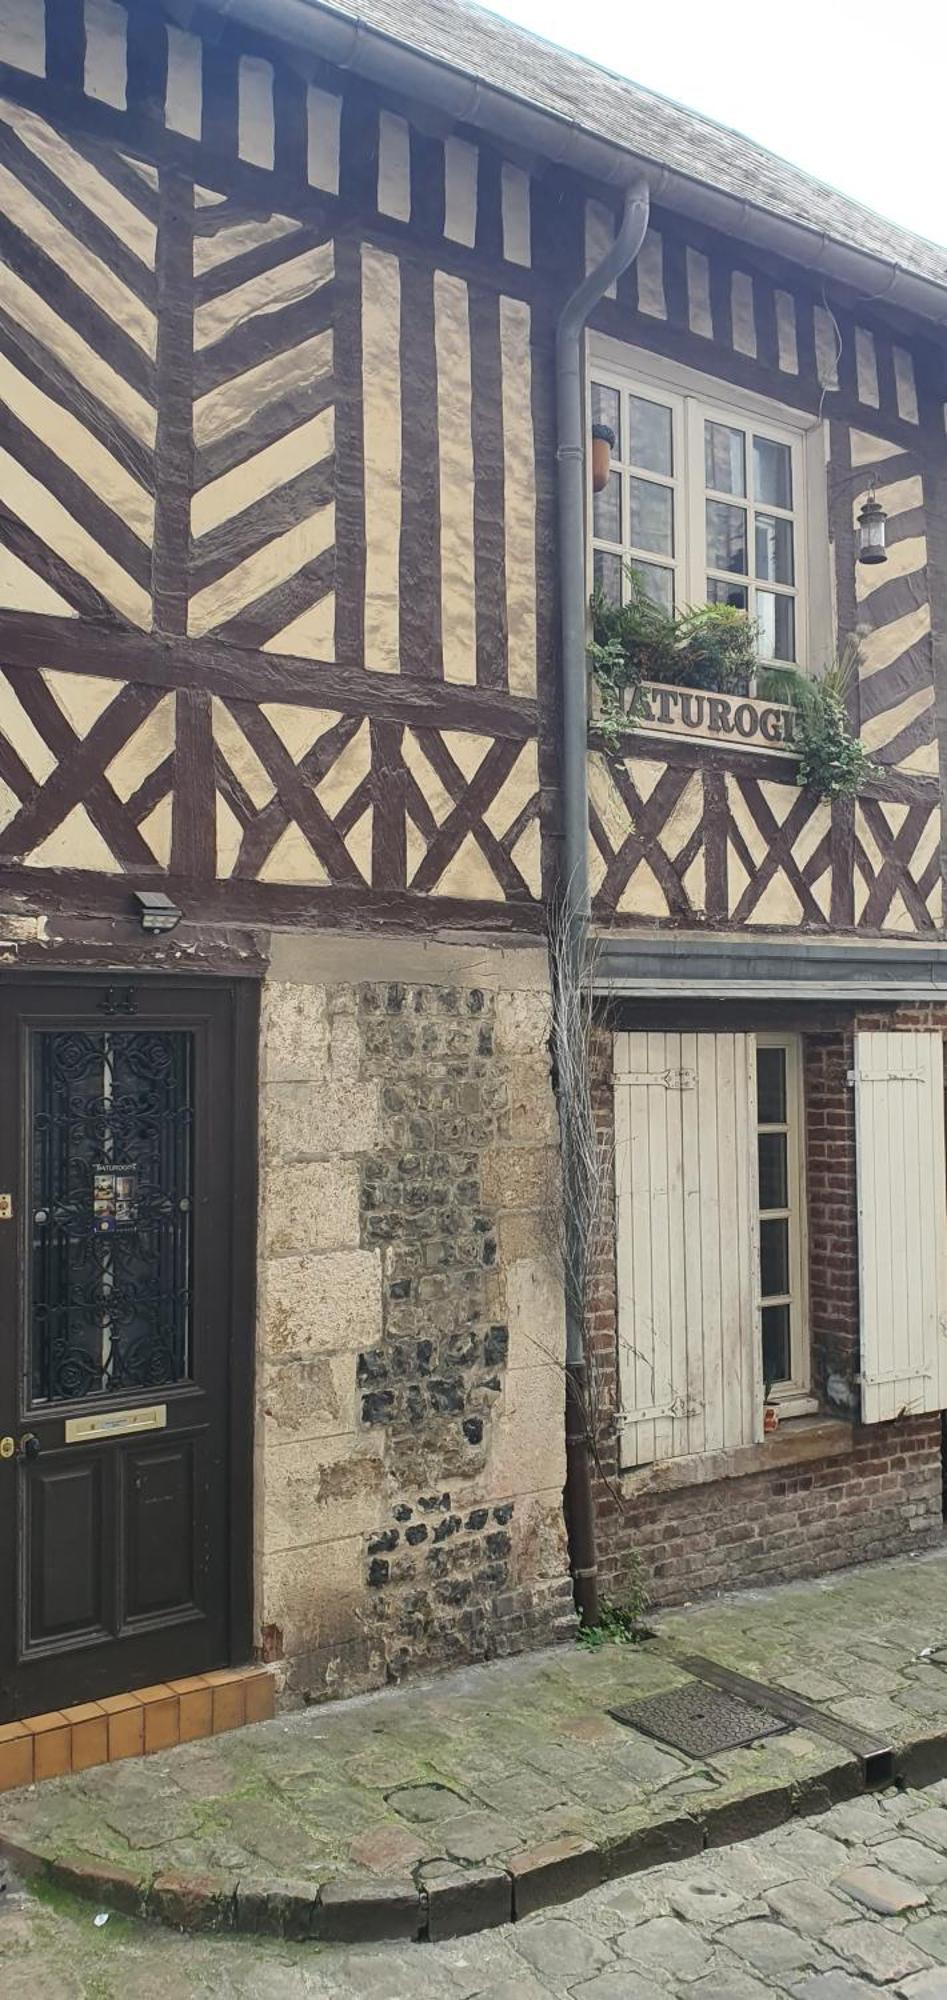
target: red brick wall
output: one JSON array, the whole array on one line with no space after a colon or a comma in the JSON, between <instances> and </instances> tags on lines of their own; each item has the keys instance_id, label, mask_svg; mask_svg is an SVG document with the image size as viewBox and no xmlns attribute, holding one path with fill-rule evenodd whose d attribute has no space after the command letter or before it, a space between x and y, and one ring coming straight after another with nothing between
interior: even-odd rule
<instances>
[{"instance_id":1,"label":"red brick wall","mask_svg":"<svg viewBox=\"0 0 947 2000\"><path fill-rule=\"evenodd\" d=\"M642 1563L652 1604L672 1603L734 1587L758 1585L827 1571L931 1544L941 1533L940 1418L927 1416L854 1431L852 1452L840 1457L630 1500L620 1508L610 1494L599 1490L598 1509L602 1587L605 1597L620 1600L628 1553L634 1550Z\"/></svg>"},{"instance_id":2,"label":"red brick wall","mask_svg":"<svg viewBox=\"0 0 947 2000\"><path fill-rule=\"evenodd\" d=\"M603 1594L620 1602L630 1556L639 1558L653 1603L670 1603L741 1585L761 1584L833 1569L929 1544L942 1533L940 1416L920 1416L887 1425L852 1429L852 1450L830 1458L656 1494L623 1494L618 1459L617 1305L615 1264L613 1178L612 1174L589 1288L588 1339L597 1440L595 1494ZM850 1028L807 1034L804 1041L809 1213L810 1301L816 1389L835 1388L837 1410L857 1414L858 1331L857 1222L853 1092L849 1084L855 1027L912 1029L947 1026L947 1009L921 1007L862 1016ZM605 1158L610 1162L614 1141L611 1033L603 1027L596 1038L595 1109Z\"/></svg>"}]
</instances>

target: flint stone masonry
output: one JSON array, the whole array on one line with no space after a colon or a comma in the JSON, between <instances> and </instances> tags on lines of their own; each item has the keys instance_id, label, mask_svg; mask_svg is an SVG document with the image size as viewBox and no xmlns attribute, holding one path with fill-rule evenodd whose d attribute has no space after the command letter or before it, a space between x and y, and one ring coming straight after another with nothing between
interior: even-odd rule
<instances>
[{"instance_id":1,"label":"flint stone masonry","mask_svg":"<svg viewBox=\"0 0 947 2000\"><path fill-rule=\"evenodd\" d=\"M262 1649L281 1669L285 1692L310 1698L371 1687L421 1668L478 1659L568 1635L574 1623L561 1504L564 1464L563 1304L550 1223L558 1182L557 1126L548 1057L549 1007L542 956L454 948L441 955L451 978L427 984L377 976L405 961L404 947L379 941L367 955L341 940L312 948L312 984L298 940L285 960L289 978L270 980L264 994L262 1237L259 1313L257 1574ZM326 960L338 977L323 984ZM436 952L415 958L439 967Z\"/></svg>"}]
</instances>

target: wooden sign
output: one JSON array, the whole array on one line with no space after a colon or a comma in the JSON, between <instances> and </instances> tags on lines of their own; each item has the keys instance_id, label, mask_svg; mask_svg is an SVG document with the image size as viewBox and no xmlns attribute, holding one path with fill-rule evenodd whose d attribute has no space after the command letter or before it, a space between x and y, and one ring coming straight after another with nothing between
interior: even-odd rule
<instances>
[{"instance_id":1,"label":"wooden sign","mask_svg":"<svg viewBox=\"0 0 947 2000\"><path fill-rule=\"evenodd\" d=\"M666 735L682 736L787 755L794 755L794 711L789 706L742 695L737 696L654 683L644 683L641 691L648 706L637 725L641 730Z\"/></svg>"}]
</instances>

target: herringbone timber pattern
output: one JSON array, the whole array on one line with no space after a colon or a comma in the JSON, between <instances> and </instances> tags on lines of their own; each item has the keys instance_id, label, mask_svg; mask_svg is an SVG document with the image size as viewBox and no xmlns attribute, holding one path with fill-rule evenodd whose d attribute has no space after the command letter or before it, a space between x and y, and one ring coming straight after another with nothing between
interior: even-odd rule
<instances>
[{"instance_id":1,"label":"herringbone timber pattern","mask_svg":"<svg viewBox=\"0 0 947 2000\"><path fill-rule=\"evenodd\" d=\"M192 501L188 632L312 658L334 659L335 487L333 380L334 245L300 223L278 213L255 218L224 198L196 189L194 253L194 402L195 488Z\"/></svg>"},{"instance_id":2,"label":"herringbone timber pattern","mask_svg":"<svg viewBox=\"0 0 947 2000\"><path fill-rule=\"evenodd\" d=\"M943 919L940 859L940 813L938 805L926 799L911 803L863 798L856 802L854 821L855 841L854 905L856 922L863 927L899 931L939 929Z\"/></svg>"},{"instance_id":3,"label":"herringbone timber pattern","mask_svg":"<svg viewBox=\"0 0 947 2000\"><path fill-rule=\"evenodd\" d=\"M539 805L535 743L476 736L467 732L413 728L395 722L279 703L214 700L213 718L219 876L289 884L326 884L457 897L475 901L531 900L539 894Z\"/></svg>"},{"instance_id":4,"label":"herringbone timber pattern","mask_svg":"<svg viewBox=\"0 0 947 2000\"><path fill-rule=\"evenodd\" d=\"M911 773L937 777L939 765L934 706L933 651L924 484L912 455L867 432L850 432L852 467L862 472L865 484L852 499L855 519L866 496L870 475L875 474L877 495L888 516L886 563L875 566L856 566L856 608L860 640L859 691L860 735L878 762Z\"/></svg>"},{"instance_id":5,"label":"herringbone timber pattern","mask_svg":"<svg viewBox=\"0 0 947 2000\"><path fill-rule=\"evenodd\" d=\"M170 858L176 699L169 691L92 676L47 670L39 672L0 670L0 865L15 861L31 868L66 868L118 874L166 869Z\"/></svg>"},{"instance_id":6,"label":"herringbone timber pattern","mask_svg":"<svg viewBox=\"0 0 947 2000\"><path fill-rule=\"evenodd\" d=\"M0 608L88 616L148 629L152 624L151 547L154 532L157 180L135 171L115 149L63 135L36 113L0 97L0 399L4 408L0 455Z\"/></svg>"},{"instance_id":7,"label":"herringbone timber pattern","mask_svg":"<svg viewBox=\"0 0 947 2000\"><path fill-rule=\"evenodd\" d=\"M909 935L934 932L942 922L939 852L940 810L928 787L892 778L856 800L825 801L776 771L745 759L738 768L678 758L668 763L643 755L620 759L593 750L590 756L590 874L599 920L786 930L853 930Z\"/></svg>"}]
</instances>

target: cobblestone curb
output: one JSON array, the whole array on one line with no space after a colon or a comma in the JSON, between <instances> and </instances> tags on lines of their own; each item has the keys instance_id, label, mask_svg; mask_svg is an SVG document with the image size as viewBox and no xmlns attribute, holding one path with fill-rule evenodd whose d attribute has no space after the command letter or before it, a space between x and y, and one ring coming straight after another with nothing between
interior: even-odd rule
<instances>
[{"instance_id":1,"label":"cobblestone curb","mask_svg":"<svg viewBox=\"0 0 947 2000\"><path fill-rule=\"evenodd\" d=\"M753 1837L799 1817L817 1815L866 1791L858 1758L841 1752L837 1764L815 1780L775 1785L646 1825L609 1843L565 1836L509 1856L502 1866L456 1868L441 1876L420 1864L414 1875L372 1879L340 1876L324 1884L164 1872L150 1878L108 1863L49 1856L0 1834L0 1851L26 1879L45 1880L97 1904L188 1932L238 1932L328 1943L440 1940L499 1926L576 1897L612 1880ZM906 1743L896 1756L895 1783L921 1786L947 1775L947 1732Z\"/></svg>"}]
</instances>

